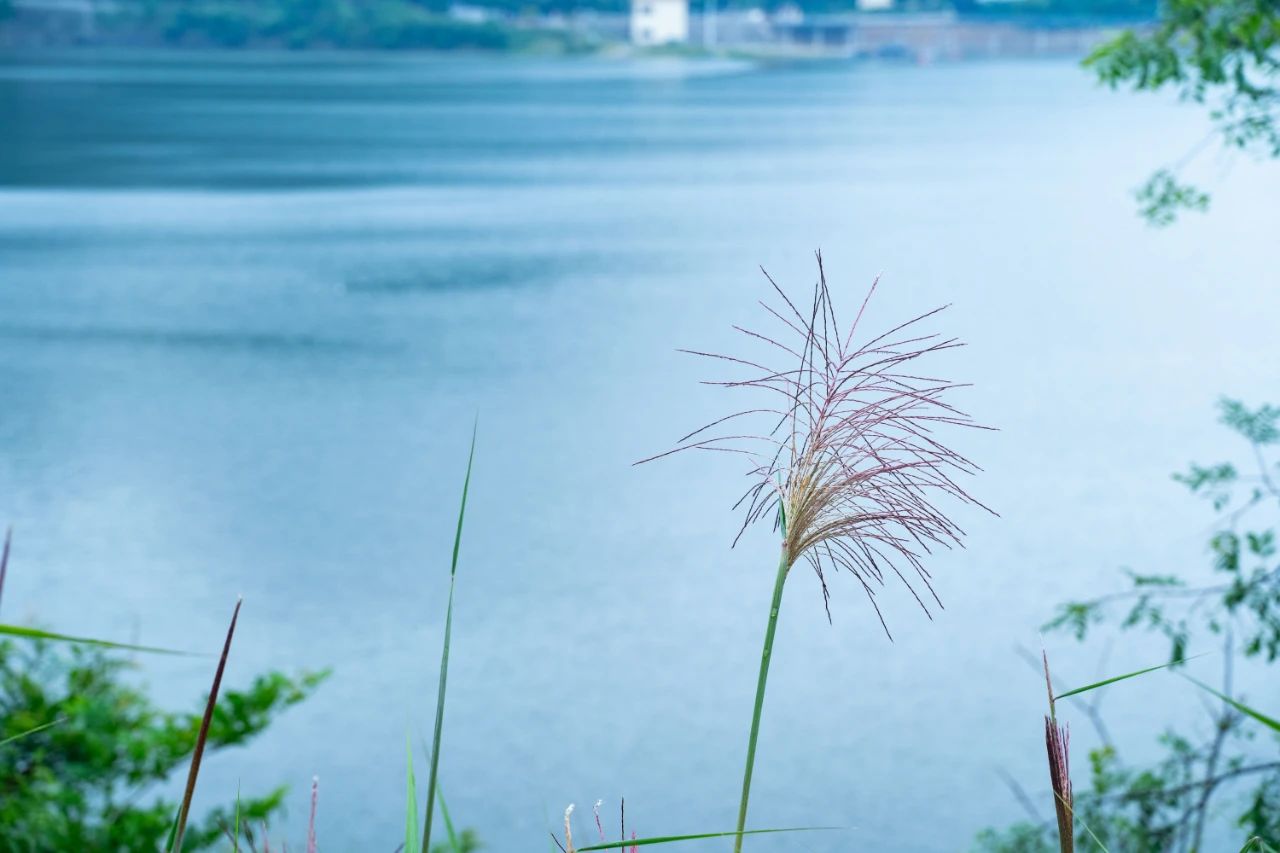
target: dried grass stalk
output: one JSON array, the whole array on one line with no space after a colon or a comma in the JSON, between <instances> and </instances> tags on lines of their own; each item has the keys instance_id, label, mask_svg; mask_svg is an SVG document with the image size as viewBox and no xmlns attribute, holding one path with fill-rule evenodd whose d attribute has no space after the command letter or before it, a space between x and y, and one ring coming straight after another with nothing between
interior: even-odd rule
<instances>
[{"instance_id":1,"label":"dried grass stalk","mask_svg":"<svg viewBox=\"0 0 1280 853\"><path fill-rule=\"evenodd\" d=\"M874 337L858 338L863 314L877 286L874 282L848 328L839 323L819 252L818 277L808 309L802 311L765 271L780 304L760 303L771 319L769 331L735 328L781 362L690 351L746 375L706 384L753 392L759 403L719 419L683 437L674 448L647 461L690 450L728 453L746 458L751 484L737 505L746 509L738 538L756 521L771 520L783 539L759 674L734 849L741 851L756 745L776 624L785 581L793 565L805 560L817 574L830 620L830 595L827 579L832 569L848 570L865 592L886 634L892 638L874 594L890 574L900 580L931 619L931 605L942 606L923 560L936 548L960 545L963 532L938 505L944 501L981 506L958 482L979 469L943 443L940 433L951 427L979 426L947 400L960 384L929 376L918 362L963 345L957 340L921 330L942 308L927 312Z\"/></svg>"}]
</instances>

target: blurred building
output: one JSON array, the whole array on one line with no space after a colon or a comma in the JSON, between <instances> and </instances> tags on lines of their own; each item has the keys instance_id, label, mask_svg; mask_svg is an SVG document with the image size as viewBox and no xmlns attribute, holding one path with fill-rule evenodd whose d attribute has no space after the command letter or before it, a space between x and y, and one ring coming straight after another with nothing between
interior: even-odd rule
<instances>
[{"instance_id":1,"label":"blurred building","mask_svg":"<svg viewBox=\"0 0 1280 853\"><path fill-rule=\"evenodd\" d=\"M648 46L681 43L687 42L689 35L689 0L631 0L630 35L633 43Z\"/></svg>"}]
</instances>

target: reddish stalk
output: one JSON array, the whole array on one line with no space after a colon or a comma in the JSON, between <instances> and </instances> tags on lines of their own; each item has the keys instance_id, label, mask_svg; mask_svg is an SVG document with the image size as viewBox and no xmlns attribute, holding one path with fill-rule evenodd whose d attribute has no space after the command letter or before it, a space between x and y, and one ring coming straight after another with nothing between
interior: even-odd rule
<instances>
[{"instance_id":1,"label":"reddish stalk","mask_svg":"<svg viewBox=\"0 0 1280 853\"><path fill-rule=\"evenodd\" d=\"M1051 785L1054 794L1060 849L1062 853L1074 853L1073 799L1069 768L1069 726L1059 725L1056 719L1056 709L1046 653L1042 652L1045 675L1049 696L1049 713L1045 718L1046 745Z\"/></svg>"},{"instance_id":2,"label":"reddish stalk","mask_svg":"<svg viewBox=\"0 0 1280 853\"><path fill-rule=\"evenodd\" d=\"M310 811L308 827L307 848L307 853L317 853L317 846L316 823L318 800L318 777L313 777L313 782L311 796Z\"/></svg>"},{"instance_id":3,"label":"reddish stalk","mask_svg":"<svg viewBox=\"0 0 1280 853\"><path fill-rule=\"evenodd\" d=\"M242 599L238 598L215 673L209 697L198 734L182 802L179 811L170 853L180 853L202 758L218 695L242 602Z\"/></svg>"}]
</instances>

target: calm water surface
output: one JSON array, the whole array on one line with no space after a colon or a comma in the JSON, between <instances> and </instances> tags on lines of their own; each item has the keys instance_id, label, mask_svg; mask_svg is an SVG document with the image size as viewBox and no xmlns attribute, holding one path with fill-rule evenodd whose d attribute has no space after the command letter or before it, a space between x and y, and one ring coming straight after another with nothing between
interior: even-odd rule
<instances>
[{"instance_id":1,"label":"calm water surface","mask_svg":"<svg viewBox=\"0 0 1280 853\"><path fill-rule=\"evenodd\" d=\"M970 547L932 561L946 610L931 624L898 588L881 596L896 642L887 642L854 583L837 581L829 627L815 580L798 574L787 591L757 769L752 823L848 825L845 834L759 839L758 851L961 850L978 827L1023 816L997 770L1042 793L1041 686L1017 655L1058 600L1118 585L1117 567L1196 567L1206 518L1166 477L1189 460L1222 455L1210 407L1220 392L1273 401L1280 383L1275 265L1277 170L1205 154L1192 169L1215 193L1215 212L1164 232L1142 226L1126 193L1153 167L1180 157L1205 131L1193 110L1096 89L1072 63L755 70L737 65L461 58L74 55L0 58L0 515L18 530L5 618L156 644L215 648L237 593L246 601L228 678L239 685L264 668L334 667L333 680L251 747L211 761L198 795L206 806L291 781L290 832L298 838L310 777L321 777L320 833L330 850L392 850L402 826L404 738L429 731L450 544L472 418L479 412L480 443L462 557L442 780L453 814L500 851L539 850L564 805L627 797L629 821L643 833L730 828L776 548L763 530L730 551L739 468L704 457L630 466L736 402L696 383L706 370L675 348L732 348L729 324L755 322L765 288L757 264L799 290L811 284L817 246L846 305L884 273L871 321L883 326L940 303L955 303L940 323L973 344L937 369L977 384L962 402L999 432L956 439L987 471L973 487L1002 517L963 514ZM1107 699L1116 733L1147 749L1153 692L1171 709L1193 704L1177 686L1154 683ZM208 661L146 660L140 673L167 704L194 705L208 680ZM1096 674L1099 654L1050 637L1067 682ZM1158 653L1135 642L1111 650L1109 671L1137 668Z\"/></svg>"}]
</instances>

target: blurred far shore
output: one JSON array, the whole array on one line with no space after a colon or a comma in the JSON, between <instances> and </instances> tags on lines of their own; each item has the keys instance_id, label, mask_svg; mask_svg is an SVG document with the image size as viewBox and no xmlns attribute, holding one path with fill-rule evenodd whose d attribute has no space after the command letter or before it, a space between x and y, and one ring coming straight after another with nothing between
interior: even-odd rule
<instances>
[{"instance_id":1,"label":"blurred far shore","mask_svg":"<svg viewBox=\"0 0 1280 853\"><path fill-rule=\"evenodd\" d=\"M1155 18L1155 3L1150 0L766 0L484 0L475 3L440 0L41 0L0 0L0 50L36 50L54 48L190 48L194 49L487 51L547 54L722 56L763 59L839 58L895 60L922 64L973 59L1080 56L1121 28L1139 27Z\"/></svg>"}]
</instances>

